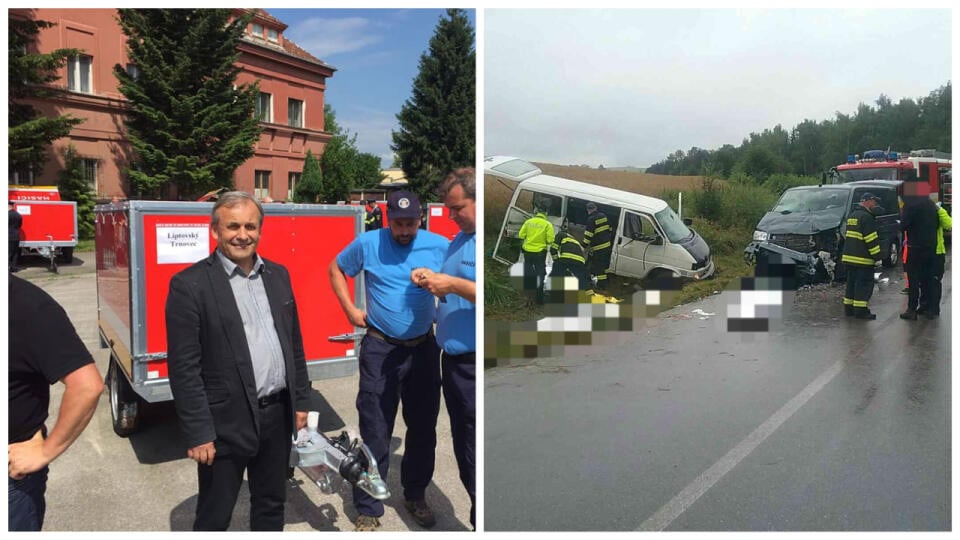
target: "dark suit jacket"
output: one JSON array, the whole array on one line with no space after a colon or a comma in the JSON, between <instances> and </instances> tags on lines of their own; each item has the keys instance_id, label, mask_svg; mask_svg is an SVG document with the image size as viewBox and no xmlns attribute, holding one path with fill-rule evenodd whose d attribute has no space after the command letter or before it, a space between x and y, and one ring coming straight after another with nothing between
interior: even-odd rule
<instances>
[{"instance_id":1,"label":"dark suit jacket","mask_svg":"<svg viewBox=\"0 0 960 540\"><path fill-rule=\"evenodd\" d=\"M242 321L226 272L214 253L171 278L166 309L169 378L179 420L189 449L214 440L217 454L256 455L259 443L258 405L254 373ZM286 383L294 402L290 412L290 434L295 430L295 410L307 412L309 385L297 308L288 272L283 266L264 259L262 278L285 361Z\"/></svg>"}]
</instances>

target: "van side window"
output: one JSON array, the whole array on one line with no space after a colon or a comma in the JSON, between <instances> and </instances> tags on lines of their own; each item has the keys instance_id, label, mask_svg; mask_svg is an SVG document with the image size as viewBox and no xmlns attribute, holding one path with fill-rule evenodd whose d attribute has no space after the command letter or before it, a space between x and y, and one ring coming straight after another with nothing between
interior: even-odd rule
<instances>
[{"instance_id":1,"label":"van side window","mask_svg":"<svg viewBox=\"0 0 960 540\"><path fill-rule=\"evenodd\" d=\"M534 197L534 192L527 190L521 190L516 200L515 207L532 214L533 213Z\"/></svg>"},{"instance_id":2,"label":"van side window","mask_svg":"<svg viewBox=\"0 0 960 540\"><path fill-rule=\"evenodd\" d=\"M624 236L631 239L649 242L656 238L658 234L650 217L646 215L634 213L629 211L625 213L624 222Z\"/></svg>"}]
</instances>

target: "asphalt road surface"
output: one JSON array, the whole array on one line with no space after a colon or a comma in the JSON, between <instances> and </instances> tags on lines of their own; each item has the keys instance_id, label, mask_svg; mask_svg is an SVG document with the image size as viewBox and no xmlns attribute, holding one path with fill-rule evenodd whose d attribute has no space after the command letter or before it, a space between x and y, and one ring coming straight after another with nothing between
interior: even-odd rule
<instances>
[{"instance_id":1,"label":"asphalt road surface","mask_svg":"<svg viewBox=\"0 0 960 540\"><path fill-rule=\"evenodd\" d=\"M734 296L725 293L639 321L632 332L620 332L605 344L567 348L562 357L505 362L485 371L485 530L637 531L949 531L951 527L951 272L948 258L941 319L906 321L897 318L906 301L899 272L886 270L870 304L877 321L852 320L842 316L842 287L822 285L800 290L770 333L750 334L726 332L725 316Z\"/></svg>"},{"instance_id":2,"label":"asphalt road surface","mask_svg":"<svg viewBox=\"0 0 960 540\"><path fill-rule=\"evenodd\" d=\"M150 407L144 414L141 431L127 438L116 437L112 429L108 395L105 390L92 421L73 446L50 466L44 531L190 531L194 517L197 491L196 463L186 458L186 448L181 438L171 402ZM40 260L24 260L25 270L18 274L43 288L64 307L104 376L108 367L108 350L98 348L96 289L93 253L77 253L73 264L61 266L59 275L49 272ZM325 494L298 469L288 493L285 521L287 531L352 531L356 514L352 505L352 495L345 482L337 493ZM469 531L470 501L459 479L453 454L447 411L442 407L439 418L436 471L426 496L438 519L433 531ZM352 377L313 382L321 412L320 430L336 436L342 430L357 432L356 393L359 379ZM383 531L423 530L408 515L404 507L399 477L405 427L399 413L393 438L390 473L387 481L393 495L385 502L386 514L381 519ZM244 482L229 530L249 530L249 493ZM59 384L52 388L51 416L48 425L53 426L63 387Z\"/></svg>"}]
</instances>

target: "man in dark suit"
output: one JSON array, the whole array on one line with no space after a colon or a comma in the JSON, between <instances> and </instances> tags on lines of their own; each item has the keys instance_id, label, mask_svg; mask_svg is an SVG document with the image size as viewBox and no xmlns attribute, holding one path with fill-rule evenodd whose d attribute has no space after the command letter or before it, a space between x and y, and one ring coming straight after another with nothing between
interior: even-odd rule
<instances>
[{"instance_id":1,"label":"man in dark suit","mask_svg":"<svg viewBox=\"0 0 960 540\"><path fill-rule=\"evenodd\" d=\"M309 385L297 308L287 269L256 254L263 221L263 209L253 197L240 191L222 194L212 210L211 231L219 246L213 254L172 277L166 307L169 376L176 409L188 447L187 456L198 463L199 493L193 530L225 530L228 526L246 469L251 497L250 530L282 530L288 465L293 432L306 424Z\"/></svg>"}]
</instances>

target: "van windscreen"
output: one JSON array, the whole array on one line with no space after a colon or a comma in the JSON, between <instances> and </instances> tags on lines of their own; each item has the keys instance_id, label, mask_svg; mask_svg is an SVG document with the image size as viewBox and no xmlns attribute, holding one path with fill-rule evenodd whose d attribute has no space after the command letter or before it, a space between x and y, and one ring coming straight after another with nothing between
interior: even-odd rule
<instances>
[{"instance_id":1,"label":"van windscreen","mask_svg":"<svg viewBox=\"0 0 960 540\"><path fill-rule=\"evenodd\" d=\"M655 214L658 222L662 228L668 239L672 243L677 243L687 239L694 233L690 230L669 206Z\"/></svg>"}]
</instances>

